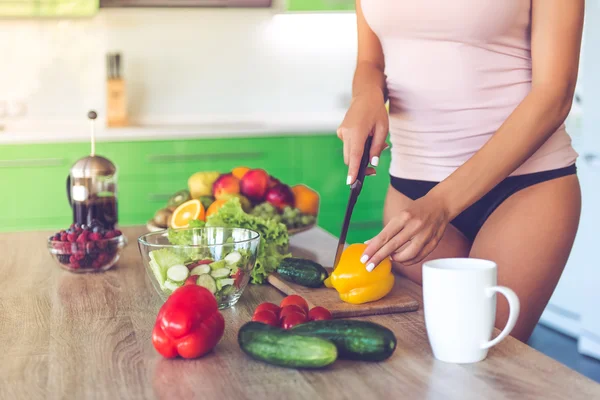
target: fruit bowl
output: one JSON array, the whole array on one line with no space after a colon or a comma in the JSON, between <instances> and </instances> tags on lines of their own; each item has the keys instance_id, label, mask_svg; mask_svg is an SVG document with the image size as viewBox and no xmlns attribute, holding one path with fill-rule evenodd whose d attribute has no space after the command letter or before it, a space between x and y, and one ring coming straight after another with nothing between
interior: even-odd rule
<instances>
[{"instance_id":1,"label":"fruit bowl","mask_svg":"<svg viewBox=\"0 0 600 400\"><path fill-rule=\"evenodd\" d=\"M283 223L291 234L309 229L316 225L320 200L318 193L304 184L288 185L261 169L252 169L245 167L237 167L228 172L209 171L196 173L189 177L187 189L179 190L171 196L163 208L156 211L154 217L147 222L148 231L156 231L168 228L186 228L191 220L207 221L211 216L219 213L220 209L231 200L237 197L244 212L260 218Z\"/></svg>"},{"instance_id":2,"label":"fruit bowl","mask_svg":"<svg viewBox=\"0 0 600 400\"><path fill-rule=\"evenodd\" d=\"M50 253L60 267L71 272L80 273L105 271L113 267L119 259L123 249L126 244L126 240L123 234L115 237L103 239L76 242L62 241L51 238L47 241L47 246Z\"/></svg>"},{"instance_id":3,"label":"fruit bowl","mask_svg":"<svg viewBox=\"0 0 600 400\"><path fill-rule=\"evenodd\" d=\"M138 240L139 250L149 278L153 286L164 302L174 290L184 285L193 284L205 287L215 295L220 309L228 308L237 303L249 281L251 272L255 265L257 252L261 236L256 232L248 229L234 228L212 227L208 228L188 228L168 231L164 230L143 235ZM177 235L180 242L183 236L189 245L173 245L169 239L169 234Z\"/></svg>"}]
</instances>

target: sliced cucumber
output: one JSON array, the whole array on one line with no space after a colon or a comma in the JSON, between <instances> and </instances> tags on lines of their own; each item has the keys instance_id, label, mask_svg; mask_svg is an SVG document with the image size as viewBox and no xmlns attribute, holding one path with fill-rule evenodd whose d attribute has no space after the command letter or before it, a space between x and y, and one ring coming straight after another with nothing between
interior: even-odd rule
<instances>
[{"instance_id":1,"label":"sliced cucumber","mask_svg":"<svg viewBox=\"0 0 600 400\"><path fill-rule=\"evenodd\" d=\"M216 279L229 277L231 272L232 271L228 268L222 268L214 270L211 273L212 277L213 277Z\"/></svg>"},{"instance_id":2,"label":"sliced cucumber","mask_svg":"<svg viewBox=\"0 0 600 400\"><path fill-rule=\"evenodd\" d=\"M224 260L219 260L221 261L216 261L210 264L210 268L213 270L221 269L222 268L227 267L228 263Z\"/></svg>"},{"instance_id":3,"label":"sliced cucumber","mask_svg":"<svg viewBox=\"0 0 600 400\"><path fill-rule=\"evenodd\" d=\"M213 295L217 290L216 283L214 279L208 274L203 274L205 275L200 275L197 280L197 285L201 286L205 288L211 292Z\"/></svg>"},{"instance_id":4,"label":"sliced cucumber","mask_svg":"<svg viewBox=\"0 0 600 400\"><path fill-rule=\"evenodd\" d=\"M220 290L227 286L233 285L235 281L236 280L232 279L226 278L228 279L218 279L216 282L217 290Z\"/></svg>"},{"instance_id":5,"label":"sliced cucumber","mask_svg":"<svg viewBox=\"0 0 600 400\"><path fill-rule=\"evenodd\" d=\"M173 281L178 282L182 282L186 280L189 275L190 272L188 268L181 264L177 265L175 265L170 267L167 271L167 278Z\"/></svg>"},{"instance_id":6,"label":"sliced cucumber","mask_svg":"<svg viewBox=\"0 0 600 400\"><path fill-rule=\"evenodd\" d=\"M223 259L230 265L232 265L237 263L242 259L242 255L239 252L235 251L230 253Z\"/></svg>"},{"instance_id":7,"label":"sliced cucumber","mask_svg":"<svg viewBox=\"0 0 600 400\"><path fill-rule=\"evenodd\" d=\"M211 269L209 265L207 264L202 264L204 265L199 265L195 267L191 270L190 275L200 275L207 274L211 272Z\"/></svg>"},{"instance_id":8,"label":"sliced cucumber","mask_svg":"<svg viewBox=\"0 0 600 400\"><path fill-rule=\"evenodd\" d=\"M217 292L217 295L220 296L226 296L231 294L235 292L235 287L231 285L226 285L228 286L225 286Z\"/></svg>"},{"instance_id":9,"label":"sliced cucumber","mask_svg":"<svg viewBox=\"0 0 600 400\"><path fill-rule=\"evenodd\" d=\"M182 283L171 281L173 280L166 280L164 284L165 289L166 289L172 292L182 286Z\"/></svg>"}]
</instances>

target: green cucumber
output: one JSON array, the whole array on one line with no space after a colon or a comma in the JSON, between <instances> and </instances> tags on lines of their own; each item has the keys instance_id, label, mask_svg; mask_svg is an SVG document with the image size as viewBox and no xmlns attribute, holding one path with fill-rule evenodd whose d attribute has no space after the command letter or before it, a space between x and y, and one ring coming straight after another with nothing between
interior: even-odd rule
<instances>
[{"instance_id":1,"label":"green cucumber","mask_svg":"<svg viewBox=\"0 0 600 400\"><path fill-rule=\"evenodd\" d=\"M181 265L174 265L167 269L167 273L166 274L168 279L177 282L181 282L185 281L188 277L190 272L188 268L184 265L179 264Z\"/></svg>"},{"instance_id":2,"label":"green cucumber","mask_svg":"<svg viewBox=\"0 0 600 400\"><path fill-rule=\"evenodd\" d=\"M395 350L397 342L396 338L393 332L387 328L371 322L354 320L329 320L325 321L314 321L292 327L291 331L295 334L315 336L330 340L335 344L338 350L340 358L368 361L381 361L390 357Z\"/></svg>"},{"instance_id":3,"label":"green cucumber","mask_svg":"<svg viewBox=\"0 0 600 400\"><path fill-rule=\"evenodd\" d=\"M209 265L205 264L203 264L195 267L191 270L190 275L201 275L205 274L210 273L211 269Z\"/></svg>"},{"instance_id":4,"label":"green cucumber","mask_svg":"<svg viewBox=\"0 0 600 400\"><path fill-rule=\"evenodd\" d=\"M164 284L164 288L169 291L172 292L182 286L182 284L181 282L177 282L167 279Z\"/></svg>"},{"instance_id":5,"label":"green cucumber","mask_svg":"<svg viewBox=\"0 0 600 400\"><path fill-rule=\"evenodd\" d=\"M286 258L281 261L277 269L279 276L283 279L306 287L315 288L321 287L328 276L328 272L322 265L310 260L291 257L293 258Z\"/></svg>"},{"instance_id":6,"label":"green cucumber","mask_svg":"<svg viewBox=\"0 0 600 400\"><path fill-rule=\"evenodd\" d=\"M223 259L230 265L233 265L237 263L242 259L242 255L238 252L236 251L234 251L230 253Z\"/></svg>"},{"instance_id":7,"label":"green cucumber","mask_svg":"<svg viewBox=\"0 0 600 400\"><path fill-rule=\"evenodd\" d=\"M197 285L201 286L207 289L213 294L215 294L217 290L216 283L214 279L209 274L206 274L198 276L197 281L196 280Z\"/></svg>"},{"instance_id":8,"label":"green cucumber","mask_svg":"<svg viewBox=\"0 0 600 400\"><path fill-rule=\"evenodd\" d=\"M231 272L232 271L228 268L222 268L214 270L210 273L212 277L216 279L229 277Z\"/></svg>"},{"instance_id":9,"label":"green cucumber","mask_svg":"<svg viewBox=\"0 0 600 400\"><path fill-rule=\"evenodd\" d=\"M227 261L223 260L219 260L221 261L215 261L210 264L209 265L211 269L211 270L215 270L227 267L228 265Z\"/></svg>"},{"instance_id":10,"label":"green cucumber","mask_svg":"<svg viewBox=\"0 0 600 400\"><path fill-rule=\"evenodd\" d=\"M224 279L220 279L216 280L217 289L220 290L224 287L233 285L235 281L234 279L226 278Z\"/></svg>"},{"instance_id":11,"label":"green cucumber","mask_svg":"<svg viewBox=\"0 0 600 400\"><path fill-rule=\"evenodd\" d=\"M248 322L239 329L238 336L238 342L242 350L252 358L274 365L292 368L323 368L333 363L337 358L338 353L336 347L331 341L316 337L296 335L282 329L257 322Z\"/></svg>"}]
</instances>

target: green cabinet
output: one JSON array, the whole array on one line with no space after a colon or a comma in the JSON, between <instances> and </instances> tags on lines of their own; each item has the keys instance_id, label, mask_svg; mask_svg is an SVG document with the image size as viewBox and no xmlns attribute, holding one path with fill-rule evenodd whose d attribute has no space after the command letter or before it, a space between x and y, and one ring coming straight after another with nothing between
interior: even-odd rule
<instances>
[{"instance_id":1,"label":"green cabinet","mask_svg":"<svg viewBox=\"0 0 600 400\"><path fill-rule=\"evenodd\" d=\"M155 141L103 142L97 143L97 153L109 158L117 165L119 177L118 195L119 223L123 225L145 224L156 210L165 206L167 200L174 192L187 187L187 178L194 172L212 170L226 172L237 166L262 168L289 185L303 183L320 192L321 202L318 224L335 235L339 234L349 194L349 188L345 183L348 168L343 163L341 143L333 132L313 135L218 139L203 139ZM72 216L66 195L66 178L72 163L89 153L88 143L55 144L0 145L0 182L4 189L0 201L0 231L64 228L70 224ZM370 238L380 231L383 203L388 184L389 151L381 156L378 176L368 177L353 214L348 242L359 242Z\"/></svg>"},{"instance_id":2,"label":"green cabinet","mask_svg":"<svg viewBox=\"0 0 600 400\"><path fill-rule=\"evenodd\" d=\"M286 10L294 12L315 11L355 11L355 0L287 0L286 5Z\"/></svg>"},{"instance_id":3,"label":"green cabinet","mask_svg":"<svg viewBox=\"0 0 600 400\"><path fill-rule=\"evenodd\" d=\"M95 15L99 7L99 0L17 0L15 1L0 1L0 17L83 17Z\"/></svg>"}]
</instances>

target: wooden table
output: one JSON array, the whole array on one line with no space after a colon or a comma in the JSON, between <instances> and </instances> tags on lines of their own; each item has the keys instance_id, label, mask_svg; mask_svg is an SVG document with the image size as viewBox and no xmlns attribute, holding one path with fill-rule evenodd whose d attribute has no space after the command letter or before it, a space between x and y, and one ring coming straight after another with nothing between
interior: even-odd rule
<instances>
[{"instance_id":1,"label":"wooden table","mask_svg":"<svg viewBox=\"0 0 600 400\"><path fill-rule=\"evenodd\" d=\"M270 286L253 286L247 289L237 306L223 312L226 320L226 334L213 353L199 360L163 360L153 349L149 336L161 302L149 282L137 250L136 237L144 232L142 227L125 229L129 244L117 268L102 274L77 275L59 269L45 249L46 232L0 234L0 275L4 283L0 289L0 399L188 399L192 398L228 400L233 399L382 399L393 398L420 399L600 399L599 385L512 338L492 349L486 361L471 365L456 365L439 362L433 358L427 340L422 311L369 318L392 329L398 337L397 350L390 360L380 363L339 361L324 371L304 371L279 368L251 360L240 351L236 340L238 327L248 320L255 306L264 301L278 302L283 296ZM328 263L333 258L336 240L324 231L313 229L292 239L294 254ZM403 287L421 301L421 291L417 285L406 282Z\"/></svg>"}]
</instances>

